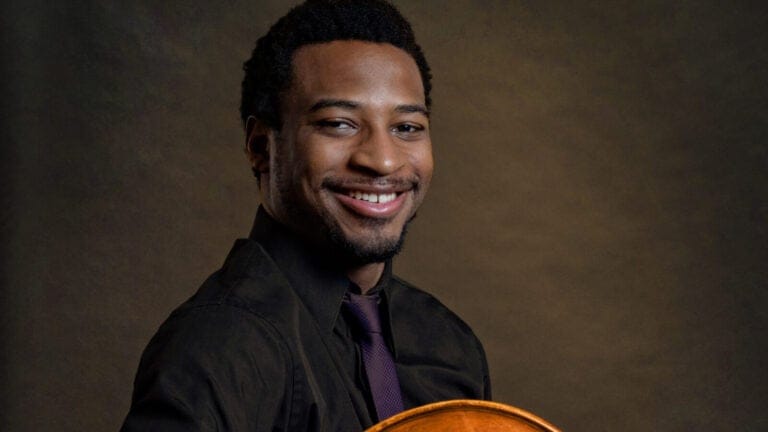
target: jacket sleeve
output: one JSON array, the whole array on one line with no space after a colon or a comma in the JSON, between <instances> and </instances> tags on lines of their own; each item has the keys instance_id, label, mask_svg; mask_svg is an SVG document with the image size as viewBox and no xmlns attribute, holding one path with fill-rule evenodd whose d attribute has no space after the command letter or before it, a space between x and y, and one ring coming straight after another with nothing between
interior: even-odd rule
<instances>
[{"instance_id":1,"label":"jacket sleeve","mask_svg":"<svg viewBox=\"0 0 768 432\"><path fill-rule=\"evenodd\" d=\"M163 324L144 351L135 380L131 407L120 432L157 431L169 432L182 431L270 431L283 423L289 389L290 356L277 335L277 331L261 318L237 307L218 304L192 307L176 312Z\"/></svg>"}]
</instances>

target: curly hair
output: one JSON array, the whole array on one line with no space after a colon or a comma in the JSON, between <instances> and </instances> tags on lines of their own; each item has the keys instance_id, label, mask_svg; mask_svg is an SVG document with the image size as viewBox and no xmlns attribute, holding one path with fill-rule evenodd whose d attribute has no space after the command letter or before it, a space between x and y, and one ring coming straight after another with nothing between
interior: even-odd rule
<instances>
[{"instance_id":1,"label":"curly hair","mask_svg":"<svg viewBox=\"0 0 768 432\"><path fill-rule=\"evenodd\" d=\"M391 44L407 52L414 60L419 70L423 84L426 106L430 106L431 75L430 69L409 23L394 6L384 0L309 0L292 9L272 26L266 35L258 40L250 58L244 64L245 77L243 81L240 112L244 125L249 116L253 116L275 130L280 130L282 125L280 114L280 96L291 84L293 52L305 45L341 40L357 40Z\"/></svg>"}]
</instances>

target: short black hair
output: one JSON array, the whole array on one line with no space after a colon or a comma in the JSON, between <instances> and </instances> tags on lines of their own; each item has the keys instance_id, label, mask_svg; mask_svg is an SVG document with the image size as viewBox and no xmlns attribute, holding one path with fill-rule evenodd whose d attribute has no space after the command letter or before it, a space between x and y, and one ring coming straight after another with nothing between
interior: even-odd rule
<instances>
[{"instance_id":1,"label":"short black hair","mask_svg":"<svg viewBox=\"0 0 768 432\"><path fill-rule=\"evenodd\" d=\"M258 40L250 58L244 64L245 77L242 83L242 89L240 113L244 125L250 115L257 118L273 129L280 130L282 125L280 114L280 94L289 88L291 82L293 53L299 48L306 45L341 40L357 40L391 44L407 52L414 59L422 79L426 106L430 108L431 72L421 48L417 43L410 24L392 4L381 0L308 0L292 9L272 26L268 33Z\"/></svg>"}]
</instances>

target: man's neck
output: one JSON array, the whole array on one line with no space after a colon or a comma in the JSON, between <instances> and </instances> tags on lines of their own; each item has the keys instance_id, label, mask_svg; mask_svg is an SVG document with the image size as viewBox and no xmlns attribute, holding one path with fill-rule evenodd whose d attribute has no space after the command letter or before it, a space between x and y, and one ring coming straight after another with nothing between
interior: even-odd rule
<instances>
[{"instance_id":1,"label":"man's neck","mask_svg":"<svg viewBox=\"0 0 768 432\"><path fill-rule=\"evenodd\" d=\"M347 277L360 288L362 294L364 294L376 285L381 277L385 266L384 262L379 262L377 263L373 263L367 264L351 269L347 272Z\"/></svg>"}]
</instances>

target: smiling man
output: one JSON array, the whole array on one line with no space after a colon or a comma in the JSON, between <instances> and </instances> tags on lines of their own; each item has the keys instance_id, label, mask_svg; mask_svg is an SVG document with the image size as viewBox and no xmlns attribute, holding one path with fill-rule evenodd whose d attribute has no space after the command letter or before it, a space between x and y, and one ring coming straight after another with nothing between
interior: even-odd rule
<instances>
[{"instance_id":1,"label":"smiling man","mask_svg":"<svg viewBox=\"0 0 768 432\"><path fill-rule=\"evenodd\" d=\"M252 115L247 118L249 156L261 183L263 206L269 215L320 248L327 248L344 263L349 277L365 292L379 280L386 260L392 257L402 245L406 225L413 217L424 197L432 175L432 159L428 114L423 83L417 65L408 53L391 45L353 40L337 40L330 42L304 46L294 51L292 84L283 95L281 129L276 131Z\"/></svg>"},{"instance_id":2,"label":"smiling man","mask_svg":"<svg viewBox=\"0 0 768 432\"><path fill-rule=\"evenodd\" d=\"M359 431L402 410L436 401L461 398L490 399L488 371L482 346L469 328L437 300L391 274L391 258L401 249L408 223L413 219L427 192L433 168L429 112L430 71L408 23L393 6L381 1L325 1L310 1L291 10L261 38L245 68L241 111L246 133L246 151L263 199L249 238L237 241L221 269L212 275L192 298L173 312L146 348L137 374L131 408L122 430L127 431L231 430L236 431Z\"/></svg>"}]
</instances>

